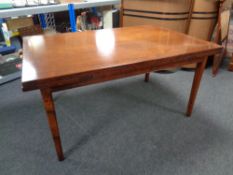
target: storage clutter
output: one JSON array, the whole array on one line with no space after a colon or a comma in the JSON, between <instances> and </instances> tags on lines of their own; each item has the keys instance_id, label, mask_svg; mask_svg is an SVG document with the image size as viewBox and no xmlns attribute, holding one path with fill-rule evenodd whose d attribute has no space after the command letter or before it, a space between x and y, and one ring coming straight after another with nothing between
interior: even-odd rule
<instances>
[{"instance_id":1,"label":"storage clutter","mask_svg":"<svg viewBox=\"0 0 233 175\"><path fill-rule=\"evenodd\" d=\"M12 3L13 7L20 7L31 6L46 5L56 4L60 2L57 0L12 0Z\"/></svg>"}]
</instances>

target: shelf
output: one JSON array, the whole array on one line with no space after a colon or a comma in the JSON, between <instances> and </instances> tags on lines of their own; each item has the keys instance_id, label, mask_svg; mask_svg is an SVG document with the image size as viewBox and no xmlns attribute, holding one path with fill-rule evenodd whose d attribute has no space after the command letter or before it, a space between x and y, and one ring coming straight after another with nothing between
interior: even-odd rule
<instances>
[{"instance_id":1,"label":"shelf","mask_svg":"<svg viewBox=\"0 0 233 175\"><path fill-rule=\"evenodd\" d=\"M67 10L67 4L58 4L56 5L50 5L42 6L30 7L14 8L10 9L0 10L0 18L4 18L13 17L22 16L38 14L44 13L55 12L63 11Z\"/></svg>"},{"instance_id":2,"label":"shelf","mask_svg":"<svg viewBox=\"0 0 233 175\"><path fill-rule=\"evenodd\" d=\"M68 10L68 3L62 3L64 4L48 5L41 6L29 7L16 8L0 10L0 18L4 18L21 16L32 15L44 13L57 12L64 11ZM120 4L120 0L90 0L83 2L79 2L73 3L75 8L75 9L79 9L86 8L104 6L111 5L115 5Z\"/></svg>"},{"instance_id":3,"label":"shelf","mask_svg":"<svg viewBox=\"0 0 233 175\"><path fill-rule=\"evenodd\" d=\"M120 0L89 0L86 2L73 3L76 10L77 9L87 8L94 7L105 6L112 5L116 5L120 4Z\"/></svg>"}]
</instances>

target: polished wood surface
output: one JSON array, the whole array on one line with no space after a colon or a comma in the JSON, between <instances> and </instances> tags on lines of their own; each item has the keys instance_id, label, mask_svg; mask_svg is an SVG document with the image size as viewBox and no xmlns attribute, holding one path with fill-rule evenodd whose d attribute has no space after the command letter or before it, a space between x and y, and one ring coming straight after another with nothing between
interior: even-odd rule
<instances>
[{"instance_id":1,"label":"polished wood surface","mask_svg":"<svg viewBox=\"0 0 233 175\"><path fill-rule=\"evenodd\" d=\"M121 13L122 26L133 26L153 24L161 27L165 27L179 32L185 33L198 38L210 41L217 20L218 12L218 1L210 0L209 1L205 0L122 0L122 4ZM182 66L184 68L193 69L196 67L196 63Z\"/></svg>"},{"instance_id":2,"label":"polished wood surface","mask_svg":"<svg viewBox=\"0 0 233 175\"><path fill-rule=\"evenodd\" d=\"M44 36L44 35L28 37L24 38L24 47L23 51L24 55L22 75L22 80L23 90L40 89L44 87L56 88L62 86L72 84L76 81L77 87L87 81L96 81L97 75L102 76L100 72L109 73L109 77L115 69L114 77L118 78L118 71L129 71L132 65L138 66L139 63L143 64L145 68L151 71L161 64L182 62L183 61L194 62L191 57L206 56L216 54L222 49L218 45L190 37L183 34L166 29L152 26L142 26L138 27L129 27L117 29L108 29L96 31L89 31L81 33L76 33L58 34L50 36ZM119 72L119 76L121 76L122 72ZM78 74L81 78L76 78ZM139 69L138 74L142 73ZM63 82L61 85L58 81ZM68 78L72 80L70 82Z\"/></svg>"},{"instance_id":3,"label":"polished wood surface","mask_svg":"<svg viewBox=\"0 0 233 175\"><path fill-rule=\"evenodd\" d=\"M190 117L192 113L195 100L197 95L201 80L203 73L204 72L208 57L205 57L202 62L197 63L196 66L195 74L194 76L193 83L191 91L189 100L187 109L186 114L189 118Z\"/></svg>"},{"instance_id":4,"label":"polished wood surface","mask_svg":"<svg viewBox=\"0 0 233 175\"><path fill-rule=\"evenodd\" d=\"M23 90L29 90L40 89L51 132L59 161L64 160L64 158L58 125L56 118L56 112L52 96L52 92L64 89L87 85L140 74L145 74L145 81L149 82L149 72L170 67L177 67L191 63L197 63L197 67L194 78L186 115L189 116L191 115L203 72L208 56L217 54L221 52L222 48L215 44L197 39L189 36L166 29L153 26L140 26L136 27L132 27L116 29L110 29L95 31L89 31L81 33L58 34L51 36L38 36L28 37L24 39L24 54L22 80L22 84Z\"/></svg>"},{"instance_id":5,"label":"polished wood surface","mask_svg":"<svg viewBox=\"0 0 233 175\"><path fill-rule=\"evenodd\" d=\"M228 69L229 71L233 71L233 57L232 55L231 59Z\"/></svg>"},{"instance_id":6,"label":"polished wood surface","mask_svg":"<svg viewBox=\"0 0 233 175\"><path fill-rule=\"evenodd\" d=\"M44 105L44 107L46 111L49 125L51 133L52 133L53 140L55 145L56 153L57 151L58 160L60 161L64 160L64 156L63 154L61 141L59 131L58 125L56 117L56 113L54 104L53 100L52 93L49 89L41 89L41 93Z\"/></svg>"},{"instance_id":7,"label":"polished wood surface","mask_svg":"<svg viewBox=\"0 0 233 175\"><path fill-rule=\"evenodd\" d=\"M146 73L145 76L145 82L149 82L150 74L151 73Z\"/></svg>"}]
</instances>

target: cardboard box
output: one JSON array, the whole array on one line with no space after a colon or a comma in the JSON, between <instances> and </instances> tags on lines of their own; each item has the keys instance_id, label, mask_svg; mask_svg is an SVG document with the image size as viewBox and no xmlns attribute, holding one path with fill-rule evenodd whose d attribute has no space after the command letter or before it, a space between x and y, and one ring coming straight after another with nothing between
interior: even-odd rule
<instances>
[{"instance_id":1,"label":"cardboard box","mask_svg":"<svg viewBox=\"0 0 233 175\"><path fill-rule=\"evenodd\" d=\"M34 26L29 26L18 29L19 32L21 36L27 36L36 35L43 34L43 31L41 27L39 26L41 25L32 25Z\"/></svg>"},{"instance_id":2,"label":"cardboard box","mask_svg":"<svg viewBox=\"0 0 233 175\"><path fill-rule=\"evenodd\" d=\"M25 27L32 26L34 25L32 17L23 17L19 18L11 19L7 20L6 24L7 23L8 30L15 30Z\"/></svg>"}]
</instances>

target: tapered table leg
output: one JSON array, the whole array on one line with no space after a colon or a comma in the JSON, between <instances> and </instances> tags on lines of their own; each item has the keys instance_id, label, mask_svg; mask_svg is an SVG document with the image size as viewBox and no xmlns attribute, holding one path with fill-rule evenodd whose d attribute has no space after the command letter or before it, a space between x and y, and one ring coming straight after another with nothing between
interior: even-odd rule
<instances>
[{"instance_id":1,"label":"tapered table leg","mask_svg":"<svg viewBox=\"0 0 233 175\"><path fill-rule=\"evenodd\" d=\"M198 91L200 84L203 73L205 69L206 63L208 58L205 58L202 62L198 63L196 68L194 77L191 91L189 100L186 114L188 117L191 116L193 108Z\"/></svg>"},{"instance_id":2,"label":"tapered table leg","mask_svg":"<svg viewBox=\"0 0 233 175\"><path fill-rule=\"evenodd\" d=\"M216 55L215 55L213 60L212 73L213 76L216 76L219 70L219 69L221 62L222 59L220 54Z\"/></svg>"},{"instance_id":3,"label":"tapered table leg","mask_svg":"<svg viewBox=\"0 0 233 175\"><path fill-rule=\"evenodd\" d=\"M145 76L145 82L149 82L150 73L146 73Z\"/></svg>"},{"instance_id":4,"label":"tapered table leg","mask_svg":"<svg viewBox=\"0 0 233 175\"><path fill-rule=\"evenodd\" d=\"M53 100L52 93L50 90L45 89L41 90L41 93L44 105L47 115L49 125L53 139L55 146L58 158L59 162L60 161L64 160L64 157L61 142L58 125L57 121L56 116L55 108Z\"/></svg>"}]
</instances>

